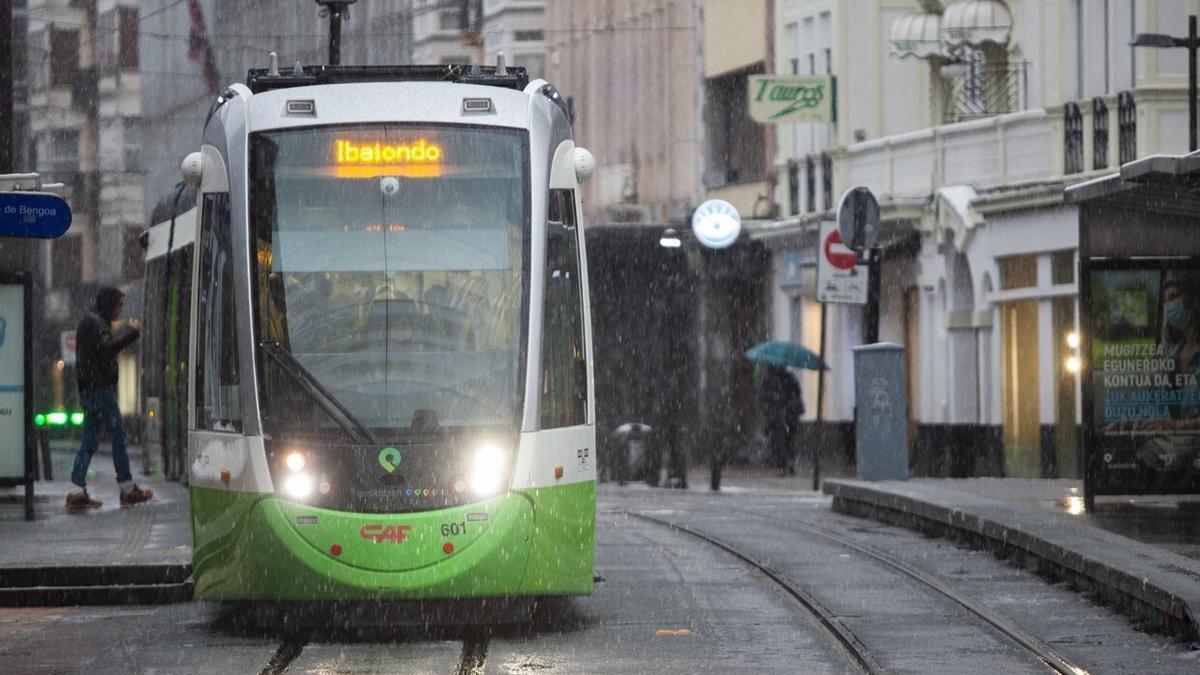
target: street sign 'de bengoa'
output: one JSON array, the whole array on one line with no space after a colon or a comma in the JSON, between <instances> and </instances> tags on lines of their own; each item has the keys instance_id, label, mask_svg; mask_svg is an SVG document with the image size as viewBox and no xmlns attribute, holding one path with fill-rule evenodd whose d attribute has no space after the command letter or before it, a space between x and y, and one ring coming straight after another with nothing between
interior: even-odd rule
<instances>
[{"instance_id":1,"label":"street sign 'de bengoa'","mask_svg":"<svg viewBox=\"0 0 1200 675\"><path fill-rule=\"evenodd\" d=\"M801 122L816 123L836 121L836 78L832 75L787 76L771 75L755 75L748 78L748 101L750 117L761 123L792 123Z\"/></svg>"},{"instance_id":2,"label":"street sign 'de bengoa'","mask_svg":"<svg viewBox=\"0 0 1200 675\"><path fill-rule=\"evenodd\" d=\"M57 195L45 192L21 192L0 192L0 237L45 238L56 238L63 235L69 227L72 219L72 213L66 201Z\"/></svg>"}]
</instances>

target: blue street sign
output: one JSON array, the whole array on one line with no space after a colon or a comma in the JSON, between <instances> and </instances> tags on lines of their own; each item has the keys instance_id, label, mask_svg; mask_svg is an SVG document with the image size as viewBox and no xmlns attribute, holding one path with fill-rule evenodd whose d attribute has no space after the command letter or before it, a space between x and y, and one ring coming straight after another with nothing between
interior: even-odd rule
<instances>
[{"instance_id":1,"label":"blue street sign","mask_svg":"<svg viewBox=\"0 0 1200 675\"><path fill-rule=\"evenodd\" d=\"M54 194L42 192L0 192L0 237L49 238L57 238L64 234L70 226L72 215L70 208L65 200Z\"/></svg>"}]
</instances>

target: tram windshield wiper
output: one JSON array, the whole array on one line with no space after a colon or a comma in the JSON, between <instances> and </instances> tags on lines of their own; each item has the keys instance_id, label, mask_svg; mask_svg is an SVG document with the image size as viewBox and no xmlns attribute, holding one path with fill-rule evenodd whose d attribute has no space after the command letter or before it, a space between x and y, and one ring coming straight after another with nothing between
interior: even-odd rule
<instances>
[{"instance_id":1,"label":"tram windshield wiper","mask_svg":"<svg viewBox=\"0 0 1200 675\"><path fill-rule=\"evenodd\" d=\"M380 443L373 433L359 420L302 365L295 357L276 342L261 342L258 347L280 365L285 372L356 442L376 445Z\"/></svg>"}]
</instances>

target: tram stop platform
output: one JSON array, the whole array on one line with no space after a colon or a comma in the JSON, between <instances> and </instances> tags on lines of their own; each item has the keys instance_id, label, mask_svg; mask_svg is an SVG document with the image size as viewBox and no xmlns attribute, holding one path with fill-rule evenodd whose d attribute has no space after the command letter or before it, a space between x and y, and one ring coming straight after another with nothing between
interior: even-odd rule
<instances>
[{"instance_id":1,"label":"tram stop platform","mask_svg":"<svg viewBox=\"0 0 1200 675\"><path fill-rule=\"evenodd\" d=\"M1094 511L1085 513L1080 481L1001 478L921 479L873 482L843 479L825 480L822 490L833 498L833 510L899 525L993 551L997 555L1052 578L1059 579L1116 609L1161 631L1195 641L1200 625L1200 498L1193 496L1098 498Z\"/></svg>"},{"instance_id":2,"label":"tram stop platform","mask_svg":"<svg viewBox=\"0 0 1200 675\"><path fill-rule=\"evenodd\" d=\"M57 443L52 449L53 480L36 481L34 521L25 520L23 487L0 489L0 606L150 603L186 601L190 598L191 535L186 488L178 483L142 475L142 449L131 445L129 452L135 482L154 491L152 501L122 509L107 443L93 457L88 485L90 496L103 502L102 508L70 514L65 507L65 497L74 487L68 478L75 448Z\"/></svg>"}]
</instances>

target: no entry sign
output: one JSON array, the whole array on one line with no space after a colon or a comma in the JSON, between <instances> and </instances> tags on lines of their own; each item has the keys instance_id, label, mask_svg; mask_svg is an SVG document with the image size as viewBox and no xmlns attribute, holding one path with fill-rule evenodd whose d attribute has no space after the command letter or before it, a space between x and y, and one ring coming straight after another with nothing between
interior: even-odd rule
<instances>
[{"instance_id":1,"label":"no entry sign","mask_svg":"<svg viewBox=\"0 0 1200 675\"><path fill-rule=\"evenodd\" d=\"M817 284L817 299L821 302L863 304L867 302L869 286L869 265L864 261L860 261L858 254L846 247L839 232L835 221L822 221L819 233L820 239L819 246Z\"/></svg>"}]
</instances>

